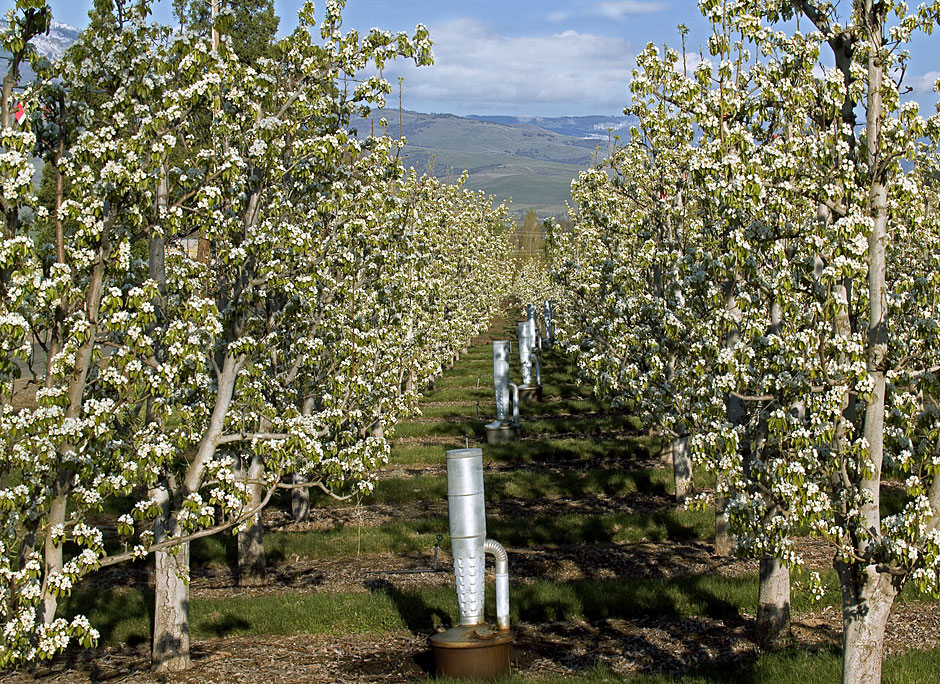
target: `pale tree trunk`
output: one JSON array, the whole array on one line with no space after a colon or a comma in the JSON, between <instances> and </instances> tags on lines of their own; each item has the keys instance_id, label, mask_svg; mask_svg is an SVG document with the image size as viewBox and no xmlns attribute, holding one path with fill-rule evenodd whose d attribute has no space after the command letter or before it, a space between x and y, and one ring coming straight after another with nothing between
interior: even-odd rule
<instances>
[{"instance_id":1,"label":"pale tree trunk","mask_svg":"<svg viewBox=\"0 0 940 684\"><path fill-rule=\"evenodd\" d=\"M189 542L181 544L173 549L155 552L155 603L152 660L152 668L154 672L180 672L186 670L191 666L189 624Z\"/></svg>"},{"instance_id":2,"label":"pale tree trunk","mask_svg":"<svg viewBox=\"0 0 940 684\"><path fill-rule=\"evenodd\" d=\"M240 586L249 586L263 583L266 572L266 564L263 537L263 528L261 512L251 517L251 523L247 529L239 531L237 535L238 557L237 581ZM251 460L250 465L243 473L248 481L247 489L249 496L247 505L249 509L258 507L261 503L262 495L262 485L261 481L264 471L263 459L258 455L254 455Z\"/></svg>"},{"instance_id":3,"label":"pale tree trunk","mask_svg":"<svg viewBox=\"0 0 940 684\"><path fill-rule=\"evenodd\" d=\"M152 669L158 672L177 672L190 668L189 609L189 544L185 543L166 551L156 553L154 631L153 636ZM155 525L155 543L160 542L160 536L179 532L172 512L172 502L168 491L173 491L177 497L184 498L201 487L208 463L215 453L223 432L224 422L231 404L235 382L242 360L226 353L219 375L216 401L208 426L197 449L196 455L186 472L181 487L174 481L159 492L157 499L167 513Z\"/></svg>"},{"instance_id":4,"label":"pale tree trunk","mask_svg":"<svg viewBox=\"0 0 940 684\"><path fill-rule=\"evenodd\" d=\"M864 19L866 31L872 43L872 50L868 57L865 154L873 173L869 195L869 208L872 224L868 245L868 285L869 313L867 368L873 387L865 406L864 436L868 444L867 455L870 461L870 477L862 476L860 486L866 494L860 507L862 522L867 533L860 536L856 551L862 558L870 551L868 535L881 535L880 504L881 471L883 463L884 425L886 382L885 365L888 349L887 320L886 255L888 206L885 164L881 157L882 134L882 89L884 65L880 52L884 47L884 25L886 6L866 0L864 4ZM881 680L881 667L884 633L891 607L898 590L890 574L877 572L875 565L856 563L845 567L838 567L843 592L843 684L878 684Z\"/></svg>"},{"instance_id":5,"label":"pale tree trunk","mask_svg":"<svg viewBox=\"0 0 940 684\"><path fill-rule=\"evenodd\" d=\"M781 563L779 559L767 556L760 559L759 592L756 631L757 642L763 649L773 649L785 645L791 637L790 616L790 576L789 569Z\"/></svg>"},{"instance_id":6,"label":"pale tree trunk","mask_svg":"<svg viewBox=\"0 0 940 684\"><path fill-rule=\"evenodd\" d=\"M674 480L675 500L682 504L691 492L692 478L692 464L689 447L689 437L686 435L673 438L670 448Z\"/></svg>"},{"instance_id":7,"label":"pale tree trunk","mask_svg":"<svg viewBox=\"0 0 940 684\"><path fill-rule=\"evenodd\" d=\"M728 498L721 496L716 496L715 543L715 554L727 556L732 554L732 541L729 531L727 512ZM726 420L733 426L741 425L745 418L743 402L738 398L730 394L726 398ZM741 314L735 299L735 286L733 282L726 283L725 304L726 310L735 321L740 321ZM725 341L725 347L730 350L734 349L739 340L739 332L735 326L727 335ZM717 478L716 489L720 491L727 481L720 473Z\"/></svg>"},{"instance_id":8,"label":"pale tree trunk","mask_svg":"<svg viewBox=\"0 0 940 684\"><path fill-rule=\"evenodd\" d=\"M98 259L93 267L87 287L85 301L85 314L88 324L85 339L75 354L74 369L68 387L68 406L65 412L66 418L77 419L81 414L88 375L94 361L94 351L97 340L97 328L105 270L111 252L110 231L115 219L106 216L97 255ZM45 624L51 623L55 616L57 601L47 580L50 574L62 572L64 566L62 546L54 541L52 531L53 526L64 524L67 516L67 499L72 472L63 467L58 473L48 515L44 545L44 578L40 611L37 617ZM63 461L74 452L74 445L66 443L59 446L59 454ZM51 360L47 358L47 373Z\"/></svg>"},{"instance_id":9,"label":"pale tree trunk","mask_svg":"<svg viewBox=\"0 0 940 684\"><path fill-rule=\"evenodd\" d=\"M728 499L724 497L716 496L715 503L716 512L715 517L715 554L723 556L728 556L732 555L733 546L728 523L727 511ZM724 478L719 474L718 479L719 486Z\"/></svg>"},{"instance_id":10,"label":"pale tree trunk","mask_svg":"<svg viewBox=\"0 0 940 684\"><path fill-rule=\"evenodd\" d=\"M55 573L61 573L64 566L62 545L57 543L53 540L52 527L65 524L67 509L67 496L57 484L57 493L51 501L44 542L44 573L43 596L39 609L38 622L48 625L54 620L57 607L57 597L53 594L48 582L49 575Z\"/></svg>"},{"instance_id":11,"label":"pale tree trunk","mask_svg":"<svg viewBox=\"0 0 940 684\"><path fill-rule=\"evenodd\" d=\"M298 487L291 490L291 515L294 522L305 522L309 520L310 506L310 497L309 488L305 487ZM292 477L292 483L296 485L302 484L306 481L301 473L294 473Z\"/></svg>"},{"instance_id":12,"label":"pale tree trunk","mask_svg":"<svg viewBox=\"0 0 940 684\"><path fill-rule=\"evenodd\" d=\"M155 595L152 652L152 671L157 672L181 672L191 667L189 623L189 542L171 548L154 552L155 562L154 583ZM175 535L178 531L175 519L164 514L154 524L154 542L159 543L166 540L169 532ZM165 510L169 508L169 496L165 487L156 492Z\"/></svg>"},{"instance_id":13,"label":"pale tree trunk","mask_svg":"<svg viewBox=\"0 0 940 684\"><path fill-rule=\"evenodd\" d=\"M885 630L892 605L897 593L892 576L886 573L878 573L874 566L860 566L838 567L842 586L843 604L843 661L842 684L881 684L881 677L883 645Z\"/></svg>"},{"instance_id":14,"label":"pale tree trunk","mask_svg":"<svg viewBox=\"0 0 940 684\"><path fill-rule=\"evenodd\" d=\"M786 645L791 639L790 580L789 569L777 558L766 556L760 559L758 605L756 627L756 640L763 649L775 649ZM770 335L778 336L782 335L783 309L779 301L775 299L770 303ZM768 445L768 426L766 420L760 420L757 439L755 442L752 457L769 449L779 455L776 448ZM780 507L769 501L766 522L784 514ZM747 466L749 473L752 464L749 460ZM791 414L794 409L798 411L798 407L791 407Z\"/></svg>"}]
</instances>

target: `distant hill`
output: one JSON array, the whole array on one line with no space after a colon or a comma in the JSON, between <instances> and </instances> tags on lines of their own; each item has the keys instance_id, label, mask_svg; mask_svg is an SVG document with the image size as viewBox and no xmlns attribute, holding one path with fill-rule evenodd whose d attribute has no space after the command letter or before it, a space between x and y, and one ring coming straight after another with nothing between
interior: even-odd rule
<instances>
[{"instance_id":1,"label":"distant hill","mask_svg":"<svg viewBox=\"0 0 940 684\"><path fill-rule=\"evenodd\" d=\"M510 116L494 115L490 116L482 115L469 115L465 118L478 121L487 121L515 127L536 127L551 131L567 136L589 140L607 141L611 135L620 135L624 137L629 130L629 126L636 123L636 118L631 116L572 116L566 117Z\"/></svg>"},{"instance_id":2,"label":"distant hill","mask_svg":"<svg viewBox=\"0 0 940 684\"><path fill-rule=\"evenodd\" d=\"M574 117L550 120L536 118L525 120L514 117L460 117L448 114L424 114L403 110L400 123L398 110L375 111L369 119L355 122L361 133L368 133L384 117L388 122L388 134L398 137L400 131L408 141L402 153L405 164L423 172L432 171L438 177L458 175L465 169L469 172L467 187L493 195L499 201L512 199L511 211L520 216L533 207L541 218L566 216L566 202L570 202L570 183L580 172L592 164L597 154L602 154L607 150L606 131L603 140L565 135L534 124L545 120L557 127L567 126L570 130L585 131L601 121L608 122L612 117Z\"/></svg>"}]
</instances>

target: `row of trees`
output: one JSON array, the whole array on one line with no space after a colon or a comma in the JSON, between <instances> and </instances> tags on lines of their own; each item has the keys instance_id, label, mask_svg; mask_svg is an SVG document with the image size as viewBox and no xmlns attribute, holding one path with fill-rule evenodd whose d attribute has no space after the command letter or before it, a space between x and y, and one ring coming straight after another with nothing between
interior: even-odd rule
<instances>
[{"instance_id":1,"label":"row of trees","mask_svg":"<svg viewBox=\"0 0 940 684\"><path fill-rule=\"evenodd\" d=\"M553 276L565 289L560 332L601 394L636 405L660 424L677 459L690 448L693 461L717 475L716 502L740 552L762 559L759 628L765 644L786 636L789 616L789 567L801 561L793 535L808 533L830 541L843 599L843 682L880 683L883 634L892 602L906 582L935 594L940 590L940 371L940 220L940 114L923 119L915 102L902 99L909 56L904 47L916 31L930 33L940 19L940 2L910 12L904 3L857 0L843 16L835 4L813 0L740 1L703 0L698 4L713 26L707 57L649 45L639 57L631 88L638 125L605 165L581 175L574 192L576 231L553 235ZM886 485L904 494L901 502L882 498Z\"/></svg>"},{"instance_id":2,"label":"row of trees","mask_svg":"<svg viewBox=\"0 0 940 684\"><path fill-rule=\"evenodd\" d=\"M17 96L30 115L20 126L10 117L18 65L30 57L29 39L47 28L51 13L43 0L19 0L2 44L14 55L0 129L3 225L0 285L0 667L48 658L74 641L91 645L97 633L83 616L63 619L59 603L89 571L154 554L156 566L154 668L177 671L189 665L188 591L189 541L228 529L240 529L240 567L246 576L264 567L257 535L258 513L289 474L292 487L344 492L370 489L372 474L389 454L384 434L415 407L417 391L486 323L508 284L499 262L509 251L504 212L483 196L404 171L397 158L401 143L386 136L359 136L349 127L352 114L364 115L390 91L385 79L358 75L398 57L430 64L432 43L422 25L412 34L342 32L342 2L329 1L318 27L311 3L302 7L296 31L241 58L231 39L232 15L223 11L213 21L217 45L198 30L179 30L148 23L146 1L96 1L89 27L59 63L35 63L40 78ZM32 155L42 155L56 178L51 210L37 201L32 182ZM116 531L90 523L104 509L119 513Z\"/></svg>"}]
</instances>

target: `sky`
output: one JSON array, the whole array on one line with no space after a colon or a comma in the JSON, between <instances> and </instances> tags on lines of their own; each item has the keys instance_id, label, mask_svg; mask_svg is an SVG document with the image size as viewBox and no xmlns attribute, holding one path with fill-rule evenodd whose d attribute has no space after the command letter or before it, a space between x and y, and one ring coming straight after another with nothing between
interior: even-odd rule
<instances>
[{"instance_id":1,"label":"sky","mask_svg":"<svg viewBox=\"0 0 940 684\"><path fill-rule=\"evenodd\" d=\"M628 103L630 77L637 53L649 42L679 48L678 24L689 27L688 50L696 53L711 31L693 0L347 0L343 27L365 31L371 28L412 31L418 22L427 25L434 43L435 65L418 69L399 61L384 72L394 86L401 75L403 108L430 113L533 116L618 115ZM940 30L931 37L920 38L912 47L913 62L905 78L926 114L933 113L938 96L930 91L940 75ZM55 20L83 28L93 0L50 0ZM281 33L294 29L300 0L275 0L275 10L281 18ZM172 0L160 0L154 4L154 19L170 24ZM4 13L15 0L0 0ZM323 0L316 2L318 17L322 17ZM397 90L390 99L397 105Z\"/></svg>"}]
</instances>

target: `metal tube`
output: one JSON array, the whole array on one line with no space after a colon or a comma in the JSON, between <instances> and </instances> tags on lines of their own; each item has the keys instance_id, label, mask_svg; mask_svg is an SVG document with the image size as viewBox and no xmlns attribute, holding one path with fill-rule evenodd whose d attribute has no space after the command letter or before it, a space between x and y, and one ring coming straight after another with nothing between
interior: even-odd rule
<instances>
[{"instance_id":1,"label":"metal tube","mask_svg":"<svg viewBox=\"0 0 940 684\"><path fill-rule=\"evenodd\" d=\"M508 390L509 380L509 341L493 341L494 389L496 404L497 421L501 423L507 421L509 409L509 394Z\"/></svg>"},{"instance_id":2,"label":"metal tube","mask_svg":"<svg viewBox=\"0 0 940 684\"><path fill-rule=\"evenodd\" d=\"M543 305L544 311L544 320L546 341L550 344L552 344L554 340L553 317L553 303L550 301L545 301Z\"/></svg>"},{"instance_id":3,"label":"metal tube","mask_svg":"<svg viewBox=\"0 0 940 684\"><path fill-rule=\"evenodd\" d=\"M531 332L531 341L533 350L536 349L541 350L542 346L541 336L537 321L537 307L533 304L529 304L527 307L527 322L529 323Z\"/></svg>"},{"instance_id":4,"label":"metal tube","mask_svg":"<svg viewBox=\"0 0 940 684\"><path fill-rule=\"evenodd\" d=\"M519 395L518 386L513 383L509 383L509 387L512 393L513 419L513 423L518 424L521 422L519 410Z\"/></svg>"},{"instance_id":5,"label":"metal tube","mask_svg":"<svg viewBox=\"0 0 940 684\"><path fill-rule=\"evenodd\" d=\"M519 355L521 364L522 376L522 384L526 386L530 385L532 381L532 366L531 359L532 343L529 337L530 331L530 326L528 321L517 323L517 331L519 347Z\"/></svg>"},{"instance_id":6,"label":"metal tube","mask_svg":"<svg viewBox=\"0 0 940 684\"><path fill-rule=\"evenodd\" d=\"M446 452L449 525L458 602L459 625L478 624L484 621L484 542L486 535L483 490L482 449L452 449Z\"/></svg>"},{"instance_id":7,"label":"metal tube","mask_svg":"<svg viewBox=\"0 0 940 684\"><path fill-rule=\"evenodd\" d=\"M492 554L495 560L496 601L497 607L497 626L500 631L509 632L509 593L508 554L500 543L491 539L486 539L484 545L484 552Z\"/></svg>"}]
</instances>

